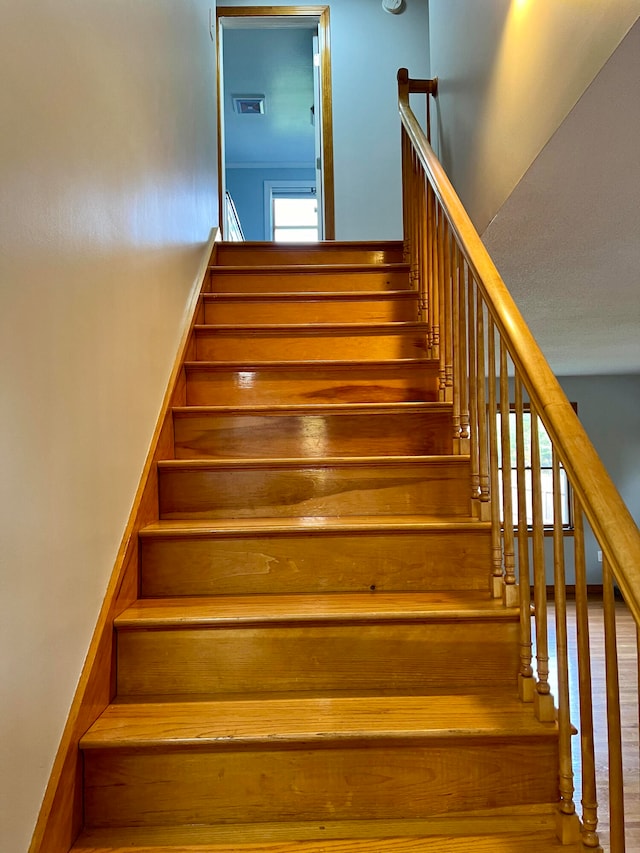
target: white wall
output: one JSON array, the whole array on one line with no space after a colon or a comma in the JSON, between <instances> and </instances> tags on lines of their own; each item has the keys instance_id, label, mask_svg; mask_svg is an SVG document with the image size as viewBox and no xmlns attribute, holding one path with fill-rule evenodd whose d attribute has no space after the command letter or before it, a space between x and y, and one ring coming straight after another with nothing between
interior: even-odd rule
<instances>
[{"instance_id":1,"label":"white wall","mask_svg":"<svg viewBox=\"0 0 640 853\"><path fill-rule=\"evenodd\" d=\"M132 501L174 357L187 301L210 229L217 221L215 93L215 50L208 31L209 3L204 0L75 0L8 0L0 3L0 393L0 763L0 849L9 853L26 851L51 766Z\"/></svg>"},{"instance_id":2,"label":"white wall","mask_svg":"<svg viewBox=\"0 0 640 853\"><path fill-rule=\"evenodd\" d=\"M340 240L376 239L397 239L401 237L400 128L397 107L397 71L399 67L408 67L412 77L426 77L428 70L428 0L409 0L404 13L396 16L384 12L378 0L334 0L326 4L330 7L335 183L336 238ZM217 4L232 7L270 5L252 0L231 0ZM285 1L281 6L300 5Z\"/></svg>"},{"instance_id":3,"label":"white wall","mask_svg":"<svg viewBox=\"0 0 640 853\"><path fill-rule=\"evenodd\" d=\"M582 0L578 2L515 0L429 0L431 56L431 75L439 78L438 112L439 150L444 166L481 234L533 161L640 14L640 0Z\"/></svg>"}]
</instances>

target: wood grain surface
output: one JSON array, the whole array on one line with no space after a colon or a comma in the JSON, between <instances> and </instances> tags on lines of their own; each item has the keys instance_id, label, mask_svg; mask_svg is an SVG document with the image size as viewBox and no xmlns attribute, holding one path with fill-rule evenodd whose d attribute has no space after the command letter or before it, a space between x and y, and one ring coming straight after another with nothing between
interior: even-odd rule
<instances>
[{"instance_id":1,"label":"wood grain surface","mask_svg":"<svg viewBox=\"0 0 640 853\"><path fill-rule=\"evenodd\" d=\"M165 519L176 518L331 516L370 514L386 515L417 514L470 517L469 459L461 456L440 456L436 457L403 457L330 459L326 460L249 460L216 462L208 460L168 461L159 464L159 486L160 516Z\"/></svg>"},{"instance_id":2,"label":"wood grain surface","mask_svg":"<svg viewBox=\"0 0 640 853\"><path fill-rule=\"evenodd\" d=\"M411 290L381 292L305 293L226 293L204 294L204 324L253 323L286 323L393 322L415 322L418 315L418 297L416 292Z\"/></svg>"},{"instance_id":3,"label":"wood grain surface","mask_svg":"<svg viewBox=\"0 0 640 853\"><path fill-rule=\"evenodd\" d=\"M384 362L268 362L206 363L190 362L185 365L187 381L187 405L225 405L232 406L324 403L331 404L338 403L436 401L438 397L438 363L432 360L419 359L415 360L391 360Z\"/></svg>"},{"instance_id":4,"label":"wood grain surface","mask_svg":"<svg viewBox=\"0 0 640 853\"><path fill-rule=\"evenodd\" d=\"M167 752L94 749L85 752L86 815L88 826L139 825L285 820L416 818L493 806L497 802L529 804L552 801L556 787L552 771L558 756L551 740L540 738L535 741L501 742L499 748L488 749L482 739L475 745L465 741L433 746L412 738L403 746L393 741L359 747L307 748L205 749L174 749Z\"/></svg>"},{"instance_id":5,"label":"wood grain surface","mask_svg":"<svg viewBox=\"0 0 640 853\"><path fill-rule=\"evenodd\" d=\"M217 245L216 266L254 266L294 264L361 264L394 264L403 262L403 244L399 241L379 242L371 241L353 242L332 240L313 244L289 244L247 241L242 243L222 242Z\"/></svg>"},{"instance_id":6,"label":"wood grain surface","mask_svg":"<svg viewBox=\"0 0 640 853\"><path fill-rule=\"evenodd\" d=\"M230 360L262 360L269 359L279 361L320 360L350 360L373 361L400 359L426 358L428 354L427 326L416 323L388 323L376 324L364 323L314 324L293 324L251 325L236 323L220 326L197 326L195 330L196 358L203 361Z\"/></svg>"},{"instance_id":7,"label":"wood grain surface","mask_svg":"<svg viewBox=\"0 0 640 853\"><path fill-rule=\"evenodd\" d=\"M491 552L490 533L487 523L429 520L425 518L385 519L326 519L312 527L284 519L286 524L245 519L245 525L229 524L162 522L148 527L141 535L141 591L147 596L342 591L375 590L379 591L441 589L486 589Z\"/></svg>"},{"instance_id":8,"label":"wood grain surface","mask_svg":"<svg viewBox=\"0 0 640 853\"><path fill-rule=\"evenodd\" d=\"M175 457L183 459L245 457L289 457L297 455L313 457L340 456L397 456L451 454L453 450L453 432L451 404L407 403L401 404L310 406L236 409L217 407L192 407L176 408L173 412L174 425Z\"/></svg>"},{"instance_id":9,"label":"wood grain surface","mask_svg":"<svg viewBox=\"0 0 640 853\"><path fill-rule=\"evenodd\" d=\"M369 265L352 264L350 265L332 265L298 266L291 265L219 267L210 270L209 292L242 292L345 291L398 290L410 288L409 265L403 264Z\"/></svg>"}]
</instances>

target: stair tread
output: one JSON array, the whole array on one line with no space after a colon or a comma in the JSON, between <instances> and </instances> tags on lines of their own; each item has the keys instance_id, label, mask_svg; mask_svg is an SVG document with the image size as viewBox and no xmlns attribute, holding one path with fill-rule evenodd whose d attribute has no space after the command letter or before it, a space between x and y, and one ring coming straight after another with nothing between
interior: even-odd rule
<instances>
[{"instance_id":1,"label":"stair tread","mask_svg":"<svg viewBox=\"0 0 640 853\"><path fill-rule=\"evenodd\" d=\"M375 299L382 301L390 299L399 299L418 300L418 294L417 290L381 290L330 291L221 291L202 293L204 301L213 302L226 299L240 302L254 299L263 300L285 301L292 300L316 301L333 300L342 301Z\"/></svg>"},{"instance_id":2,"label":"stair tread","mask_svg":"<svg viewBox=\"0 0 640 853\"><path fill-rule=\"evenodd\" d=\"M317 336L323 333L342 332L353 334L374 334L380 332L397 334L405 332L415 332L428 333L428 325L420 322L396 321L398 322L366 322L344 323L331 322L295 323L254 323L244 324L240 323L224 324L197 324L193 327L195 332L241 333L258 332L266 334L288 333L310 336Z\"/></svg>"},{"instance_id":3,"label":"stair tread","mask_svg":"<svg viewBox=\"0 0 640 853\"><path fill-rule=\"evenodd\" d=\"M322 273L387 272L407 272L411 269L408 263L400 262L398 263L354 263L310 264L262 264L258 267L251 265L238 264L234 265L209 266L209 271L213 273L220 273L225 274L230 273L249 276L253 273L262 274L266 273L279 274L285 274L289 272L307 274Z\"/></svg>"},{"instance_id":4,"label":"stair tread","mask_svg":"<svg viewBox=\"0 0 640 853\"><path fill-rule=\"evenodd\" d=\"M429 358L397 358L393 359L368 360L356 359L328 360L281 360L215 361L205 360L185 361L184 365L187 370L254 370L277 369L287 370L303 368L315 371L328 369L335 370L347 368L384 369L395 369L399 367L420 367L438 365L437 360Z\"/></svg>"},{"instance_id":5,"label":"stair tread","mask_svg":"<svg viewBox=\"0 0 640 853\"><path fill-rule=\"evenodd\" d=\"M360 822L365 826L351 828L357 835L347 835L348 828L337 822L316 823L307 827L296 824L256 824L254 828L233 825L216 828L202 826L176 829L172 827L126 828L87 831L79 838L70 853L185 853L417 853L424 850L433 853L468 853L473 850L479 853L545 853L556 850L577 853L583 849L579 844L563 846L555 837L550 818L540 821L544 828L524 824L521 830L516 829L520 822L516 817L511 823L511 831L474 834L455 829L452 835L423 834L424 821L396 821ZM291 826L289 840L286 833ZM377 830L381 835L371 834Z\"/></svg>"},{"instance_id":6,"label":"stair tread","mask_svg":"<svg viewBox=\"0 0 640 853\"><path fill-rule=\"evenodd\" d=\"M327 403L231 406L202 405L196 406L175 406L172 410L174 414L184 415L193 414L230 414L235 415L268 414L341 414L378 414L424 412L451 412L453 407L452 402L418 401L400 401L398 402L385 402Z\"/></svg>"},{"instance_id":7,"label":"stair tread","mask_svg":"<svg viewBox=\"0 0 640 853\"><path fill-rule=\"evenodd\" d=\"M521 703L517 696L499 695L452 695L333 697L227 700L192 702L133 702L110 704L81 740L81 749L173 747L278 744L326 743L398 739L450 739L515 737L552 739L556 737L556 724L536 721L532 706Z\"/></svg>"},{"instance_id":8,"label":"stair tread","mask_svg":"<svg viewBox=\"0 0 640 853\"><path fill-rule=\"evenodd\" d=\"M316 622L354 622L404 621L463 620L518 621L518 608L505 608L500 600L489 598L487 593L469 590L439 592L378 592L259 594L140 599L131 605L114 620L117 628L172 627L196 627L229 625Z\"/></svg>"},{"instance_id":9,"label":"stair tread","mask_svg":"<svg viewBox=\"0 0 640 853\"><path fill-rule=\"evenodd\" d=\"M360 248L368 250L373 249L395 249L403 251L403 240L392 240L382 239L380 240L337 240L289 241L268 241L260 240L228 241L222 240L216 244L218 248L234 248L242 252L254 249L270 249L285 251L290 250L294 252L300 250L304 251L309 249L330 251L334 249L338 250L346 248L356 249Z\"/></svg>"},{"instance_id":10,"label":"stair tread","mask_svg":"<svg viewBox=\"0 0 640 853\"><path fill-rule=\"evenodd\" d=\"M341 457L305 457L269 458L230 458L221 460L211 459L167 459L158 461L158 467L167 470L190 469L204 469L255 468L265 467L270 469L300 467L308 468L329 467L356 467L371 466L390 467L395 465L400 466L410 464L415 465L426 464L434 466L441 465L468 465L470 457L462 454L450 455L443 454L430 456L363 456Z\"/></svg>"},{"instance_id":11,"label":"stair tread","mask_svg":"<svg viewBox=\"0 0 640 853\"><path fill-rule=\"evenodd\" d=\"M278 518L214 519L160 520L147 525L139 531L141 536L156 537L171 537L187 533L200 536L259 533L257 534L304 533L313 530L314 535L348 532L422 532L446 530L490 530L490 523L471 518L467 519L456 517L446 518L418 516L361 516L344 517L304 518L297 517L287 518Z\"/></svg>"},{"instance_id":12,"label":"stair tread","mask_svg":"<svg viewBox=\"0 0 640 853\"><path fill-rule=\"evenodd\" d=\"M491 523L473 518L414 516L351 516L347 517L279 518L214 519L161 520L150 523L139 532L143 536L169 536L180 535L187 532L203 535L234 533L261 533L307 532L312 529L314 534L340 532L397 531L406 532L440 530L490 530Z\"/></svg>"}]
</instances>

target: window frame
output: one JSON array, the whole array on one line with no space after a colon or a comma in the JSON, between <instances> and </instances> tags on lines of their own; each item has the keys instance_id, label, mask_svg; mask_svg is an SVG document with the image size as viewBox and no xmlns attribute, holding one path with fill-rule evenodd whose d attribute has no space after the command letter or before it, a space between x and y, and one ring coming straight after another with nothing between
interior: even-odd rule
<instances>
[{"instance_id":1,"label":"window frame","mask_svg":"<svg viewBox=\"0 0 640 853\"><path fill-rule=\"evenodd\" d=\"M574 529L574 504L572 494L572 488L565 467L559 462L561 478L564 474L566 485L566 494L562 508L562 515L567 518L567 522L562 524L563 533L571 533ZM500 496L500 522L504 525L502 496L503 484L500 435L501 431L501 413L499 408L496 412L496 427L497 431L499 460L498 469L498 480ZM516 533L519 527L518 522L518 509L515 492L513 496L513 528ZM543 508L543 528L546 535L554 530L555 521L544 521L544 506ZM517 464L511 466L512 484L512 491L515 491L517 480ZM538 415L538 428L546 435L552 447L552 442L540 417ZM540 472L548 472L553 478L553 466L540 464ZM523 419L531 416L531 406L528 402L523 407ZM510 426L510 446L515 447L516 437ZM510 403L510 414L516 414L515 404ZM533 524L527 523L527 529L530 533L533 529ZM532 470L531 464L525 466L525 472ZM572 402L571 405L577 413L577 403Z\"/></svg>"},{"instance_id":2,"label":"window frame","mask_svg":"<svg viewBox=\"0 0 640 853\"><path fill-rule=\"evenodd\" d=\"M264 207L265 239L275 242L274 230L275 230L273 201L274 197L294 198L296 197L313 198L317 200L316 185L315 180L299 180L264 180ZM309 240L304 242L320 242L320 211L318 211L315 240ZM303 226L307 229L311 226Z\"/></svg>"}]
</instances>

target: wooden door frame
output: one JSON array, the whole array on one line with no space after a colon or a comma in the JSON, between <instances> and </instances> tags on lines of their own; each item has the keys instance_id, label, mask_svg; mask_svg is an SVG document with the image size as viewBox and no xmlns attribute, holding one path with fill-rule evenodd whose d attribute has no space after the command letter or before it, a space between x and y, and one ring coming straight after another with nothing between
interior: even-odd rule
<instances>
[{"instance_id":1,"label":"wooden door frame","mask_svg":"<svg viewBox=\"0 0 640 853\"><path fill-rule=\"evenodd\" d=\"M220 18L240 17L255 18L280 17L305 17L318 18L321 82L322 114L322 160L324 219L324 240L335 240L335 212L332 101L330 38L330 11L328 5L315 6L251 6L237 7L221 6L216 8L217 95L219 202L220 227L223 227L223 200L222 125L222 115L224 107L224 93L221 86L222 76L222 59L220 49Z\"/></svg>"}]
</instances>

